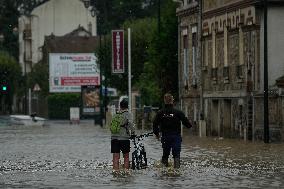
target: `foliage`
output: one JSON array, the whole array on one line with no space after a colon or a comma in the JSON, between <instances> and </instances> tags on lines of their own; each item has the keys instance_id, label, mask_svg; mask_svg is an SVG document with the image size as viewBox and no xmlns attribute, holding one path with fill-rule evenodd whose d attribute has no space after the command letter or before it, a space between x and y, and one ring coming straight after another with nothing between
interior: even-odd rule
<instances>
[{"instance_id":1,"label":"foliage","mask_svg":"<svg viewBox=\"0 0 284 189\"><path fill-rule=\"evenodd\" d=\"M30 13L33 9L34 8L47 1L48 0L1 0L0 3L0 34L3 34L4 38L4 40L0 46L1 49L8 52L17 60L18 60L19 55L18 32L18 19L21 13L22 14L30 14Z\"/></svg>"},{"instance_id":2,"label":"foliage","mask_svg":"<svg viewBox=\"0 0 284 189\"><path fill-rule=\"evenodd\" d=\"M60 93L56 94L53 94L48 96L48 111L49 115L48 115L50 119L69 119L70 113L70 107L80 107L81 98L80 94L70 93Z\"/></svg>"},{"instance_id":3,"label":"foliage","mask_svg":"<svg viewBox=\"0 0 284 189\"><path fill-rule=\"evenodd\" d=\"M18 4L19 5L17 1L13 0L4 0L0 2L0 32L4 37L3 42L0 42L1 50L9 52L17 61L18 57L18 41L17 32L16 28L18 27L18 19L19 13L17 9Z\"/></svg>"},{"instance_id":4,"label":"foliage","mask_svg":"<svg viewBox=\"0 0 284 189\"><path fill-rule=\"evenodd\" d=\"M178 73L177 50L178 49L177 42L177 30L178 26L177 19L175 15L175 5L171 0L167 0L161 8L161 14L160 33L157 27L153 32L150 39L149 47L146 51L146 60L142 71L139 78L138 84L141 94L142 102L147 105L161 106L162 102L162 95L167 92L171 92L174 96L178 97Z\"/></svg>"},{"instance_id":5,"label":"foliage","mask_svg":"<svg viewBox=\"0 0 284 189\"><path fill-rule=\"evenodd\" d=\"M7 53L5 52L0 52L0 81L3 82L7 83L8 87L8 94L4 96L1 95L3 94L0 94L2 99L2 97L6 99L5 102L8 106L10 110L9 110L11 113L11 106L13 95L14 94L17 92L21 78L21 69L19 65L20 64L17 64L16 60Z\"/></svg>"},{"instance_id":6,"label":"foliage","mask_svg":"<svg viewBox=\"0 0 284 189\"><path fill-rule=\"evenodd\" d=\"M156 23L156 21L150 18L145 18L143 19L138 19L134 21L127 21L123 24L123 28L131 28L131 52L132 60L131 58L132 66L132 85L138 89L138 83L140 75L143 71L144 63L147 58L147 50L149 47ZM111 40L110 35L104 36L102 37L101 48L98 49L96 53L99 59L99 62L102 62L102 72L106 79L107 83L103 83L112 87L116 87L122 94L126 94L128 89L128 71L127 73L128 68L127 43L127 30L125 33L125 61L124 59L125 67L125 74L112 74L111 61Z\"/></svg>"},{"instance_id":7,"label":"foliage","mask_svg":"<svg viewBox=\"0 0 284 189\"><path fill-rule=\"evenodd\" d=\"M158 0L107 0L109 1L103 0L92 0L92 4L99 10L98 19L98 33L101 34L105 34L109 33L112 29L116 29L120 27L121 27L126 20L134 20L143 18L148 17L152 17L156 16L158 4ZM161 1L162 5L164 1Z\"/></svg>"},{"instance_id":8,"label":"foliage","mask_svg":"<svg viewBox=\"0 0 284 189\"><path fill-rule=\"evenodd\" d=\"M143 104L151 105L161 103L161 97L164 92L171 91L176 97L178 92L177 46L177 30L178 26L175 12L176 8L175 3L170 0L111 0L107 1L103 0L91 0L91 3L99 10L98 21L98 34L104 34L100 47L96 52L99 58L102 72L106 79L103 81L103 85L114 87L118 88L123 94L127 93L127 67L125 74L115 75L111 75L111 39L110 32L112 29L127 28L131 28L132 48L132 80L133 86L141 91ZM18 26L17 22L20 12L29 14L33 8L47 0L38 1L34 0L27 1L23 0L4 0L0 2L0 33L3 33L5 37L2 48L10 53L17 59L18 57L18 41L17 36L13 33L13 29ZM40 63L34 66L28 80L28 86L32 88L36 82L42 88L41 95L48 95L48 66ZM160 32L157 31L157 21L159 6L161 14ZM127 66L127 31L125 36L125 65Z\"/></svg>"},{"instance_id":9,"label":"foliage","mask_svg":"<svg viewBox=\"0 0 284 189\"><path fill-rule=\"evenodd\" d=\"M156 15L152 13L152 17L139 19L128 18L120 27L126 31L126 28L131 28L131 40L132 84L135 88L139 89L142 95L142 103L149 105L160 105L162 101L161 97L164 92L172 92L177 98L178 94L178 81L177 42L177 27L178 29L177 19L175 15L176 6L172 1L168 0L162 2L161 13L160 33L158 33L157 26ZM99 60L103 62L104 67L103 74L107 77L108 84L119 89L122 93L126 94L128 88L127 61L127 32L125 35L125 59L126 73L118 75L111 75L111 43L110 34L106 39L107 45L99 49ZM158 2L149 0L144 2L151 10L155 10Z\"/></svg>"},{"instance_id":10,"label":"foliage","mask_svg":"<svg viewBox=\"0 0 284 189\"><path fill-rule=\"evenodd\" d=\"M167 0L167 2L162 8L161 15L160 32L153 36L152 42L148 52L149 54L149 62L152 66L152 73L147 74L147 70L145 70L146 75L148 75L147 79L154 78L152 79L156 80L157 85L156 87L160 86L159 91L161 95L167 92L171 92L174 96L178 97L178 60L177 56L178 42L178 35L177 30L178 26L177 19L175 15L176 6L174 2Z\"/></svg>"},{"instance_id":11,"label":"foliage","mask_svg":"<svg viewBox=\"0 0 284 189\"><path fill-rule=\"evenodd\" d=\"M152 36L154 35L156 23L156 20L155 20L151 18L146 18L142 19L138 19L134 21L127 21L123 24L123 28L131 28L131 51L132 75L133 85L137 87L136 83L138 82L140 74L142 73L144 68L144 64L147 60L148 56L147 52L149 47L151 43ZM128 61L128 57L127 56L126 61ZM124 42L127 44L127 41ZM126 50L127 52L127 47Z\"/></svg>"},{"instance_id":12,"label":"foliage","mask_svg":"<svg viewBox=\"0 0 284 189\"><path fill-rule=\"evenodd\" d=\"M32 69L30 73L28 75L28 87L31 88L32 88L37 84L39 85L41 89L40 94L44 96L47 96L49 92L49 73L49 69L48 64L47 64L40 62L36 64L35 64Z\"/></svg>"},{"instance_id":13,"label":"foliage","mask_svg":"<svg viewBox=\"0 0 284 189\"><path fill-rule=\"evenodd\" d=\"M160 104L161 89L159 87L157 74L155 72L155 65L148 62L146 62L144 66L144 69L139 78L138 86L141 93L141 100L144 105L148 105L159 106Z\"/></svg>"}]
</instances>

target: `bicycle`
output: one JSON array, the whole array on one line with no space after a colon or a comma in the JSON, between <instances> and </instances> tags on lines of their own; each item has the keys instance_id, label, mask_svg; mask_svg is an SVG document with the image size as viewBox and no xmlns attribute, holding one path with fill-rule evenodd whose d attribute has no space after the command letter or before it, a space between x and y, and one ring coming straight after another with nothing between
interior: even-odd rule
<instances>
[{"instance_id":1,"label":"bicycle","mask_svg":"<svg viewBox=\"0 0 284 189\"><path fill-rule=\"evenodd\" d=\"M131 167L133 170L138 169L143 169L147 167L147 160L145 148L142 142L141 144L141 141L145 138L153 135L153 132L149 132L151 133L146 133L138 136L134 135L132 135L130 139L133 141L134 146L134 150L132 154L132 162Z\"/></svg>"}]
</instances>

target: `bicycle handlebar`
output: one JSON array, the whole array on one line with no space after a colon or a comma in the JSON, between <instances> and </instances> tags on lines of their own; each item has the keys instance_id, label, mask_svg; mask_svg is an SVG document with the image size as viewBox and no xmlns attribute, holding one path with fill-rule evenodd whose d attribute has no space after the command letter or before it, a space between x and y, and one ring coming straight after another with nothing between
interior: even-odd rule
<instances>
[{"instance_id":1,"label":"bicycle handlebar","mask_svg":"<svg viewBox=\"0 0 284 189\"><path fill-rule=\"evenodd\" d=\"M132 140L137 139L145 138L146 137L154 135L153 134L153 132L149 132L149 133L142 134L137 136L138 135L131 135L130 139Z\"/></svg>"}]
</instances>

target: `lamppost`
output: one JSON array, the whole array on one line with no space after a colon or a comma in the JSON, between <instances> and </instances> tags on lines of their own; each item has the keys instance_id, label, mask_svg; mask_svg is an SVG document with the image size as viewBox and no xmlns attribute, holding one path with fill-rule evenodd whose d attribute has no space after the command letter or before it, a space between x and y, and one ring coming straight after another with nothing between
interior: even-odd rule
<instances>
[{"instance_id":1,"label":"lamppost","mask_svg":"<svg viewBox=\"0 0 284 189\"><path fill-rule=\"evenodd\" d=\"M84 4L85 8L87 8L88 9L90 5L90 0L82 0Z\"/></svg>"},{"instance_id":2,"label":"lamppost","mask_svg":"<svg viewBox=\"0 0 284 189\"><path fill-rule=\"evenodd\" d=\"M97 16L98 14L98 10L95 8L96 7L92 5L92 1L90 0L82 0L86 9L90 9L91 15L93 17Z\"/></svg>"}]
</instances>

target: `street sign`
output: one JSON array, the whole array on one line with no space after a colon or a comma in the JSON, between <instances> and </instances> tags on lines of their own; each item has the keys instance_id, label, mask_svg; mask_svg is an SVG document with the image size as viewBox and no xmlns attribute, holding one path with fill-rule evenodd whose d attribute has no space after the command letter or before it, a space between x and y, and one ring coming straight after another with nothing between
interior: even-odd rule
<instances>
[{"instance_id":1,"label":"street sign","mask_svg":"<svg viewBox=\"0 0 284 189\"><path fill-rule=\"evenodd\" d=\"M122 30L112 30L112 73L115 74L119 74L124 73L124 31Z\"/></svg>"},{"instance_id":2,"label":"street sign","mask_svg":"<svg viewBox=\"0 0 284 189\"><path fill-rule=\"evenodd\" d=\"M41 90L40 86L38 86L40 85L36 83L34 86L33 91L36 91L37 92Z\"/></svg>"}]
</instances>

